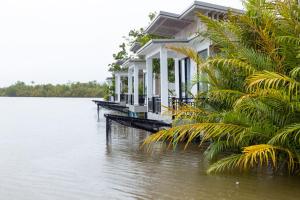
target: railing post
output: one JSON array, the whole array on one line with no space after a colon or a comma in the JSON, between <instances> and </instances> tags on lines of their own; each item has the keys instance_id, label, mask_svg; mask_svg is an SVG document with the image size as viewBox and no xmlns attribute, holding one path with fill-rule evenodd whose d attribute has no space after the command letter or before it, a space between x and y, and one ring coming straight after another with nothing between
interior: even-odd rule
<instances>
[{"instance_id":1,"label":"railing post","mask_svg":"<svg viewBox=\"0 0 300 200\"><path fill-rule=\"evenodd\" d=\"M175 118L176 108L175 104L176 98L174 97L173 96L171 100L172 106L171 104L172 108L172 118L174 121Z\"/></svg>"},{"instance_id":2,"label":"railing post","mask_svg":"<svg viewBox=\"0 0 300 200\"><path fill-rule=\"evenodd\" d=\"M99 117L100 107L100 106L101 105L97 104L97 119L99 123L100 119L100 115Z\"/></svg>"},{"instance_id":3,"label":"railing post","mask_svg":"<svg viewBox=\"0 0 300 200\"><path fill-rule=\"evenodd\" d=\"M155 98L155 97L152 97L152 112L155 113L156 113L156 106L155 103L156 105Z\"/></svg>"}]
</instances>

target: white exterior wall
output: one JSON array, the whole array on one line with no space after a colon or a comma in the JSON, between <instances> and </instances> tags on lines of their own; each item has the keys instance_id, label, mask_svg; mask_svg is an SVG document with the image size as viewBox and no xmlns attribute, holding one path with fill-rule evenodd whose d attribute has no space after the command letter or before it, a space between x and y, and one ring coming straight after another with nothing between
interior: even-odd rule
<instances>
[{"instance_id":1,"label":"white exterior wall","mask_svg":"<svg viewBox=\"0 0 300 200\"><path fill-rule=\"evenodd\" d=\"M175 36L176 39L190 39L194 37L196 33L197 32L206 30L206 26L202 23L201 22L197 16L195 16L194 23L191 24L177 34ZM208 49L211 43L209 40L206 40L201 42L200 43L199 38L197 38L191 41L190 42L188 46L189 46L193 48L197 51L199 52L203 50ZM191 60L191 64L189 74L191 84L195 83L197 74L197 66L195 62ZM191 90L192 94L195 95L197 94L197 84L193 84ZM184 67L182 67L182 83L185 84L184 75ZM182 66L184 66L184 62L182 62ZM182 89L183 93L185 92Z\"/></svg>"},{"instance_id":2,"label":"white exterior wall","mask_svg":"<svg viewBox=\"0 0 300 200\"><path fill-rule=\"evenodd\" d=\"M194 21L195 22L191 24L185 28L175 35L175 38L178 39L188 39L194 36L195 36L196 33L200 31L204 31L206 28L204 24L200 22L199 18L195 16Z\"/></svg>"}]
</instances>

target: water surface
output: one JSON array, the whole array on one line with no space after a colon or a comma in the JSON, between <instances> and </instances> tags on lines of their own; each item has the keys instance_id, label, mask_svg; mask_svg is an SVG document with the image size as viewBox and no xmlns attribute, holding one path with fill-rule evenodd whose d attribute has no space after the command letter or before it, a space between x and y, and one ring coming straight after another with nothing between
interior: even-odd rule
<instances>
[{"instance_id":1,"label":"water surface","mask_svg":"<svg viewBox=\"0 0 300 200\"><path fill-rule=\"evenodd\" d=\"M208 176L205 172L206 164L198 148L192 148L186 151L179 150L173 151L167 151L162 147L156 146L152 154L140 148L140 143L148 133L127 128L117 125L112 126L112 144L107 147L105 137L105 119L101 116L109 111L101 110L99 123L97 121L96 106L88 99L36 98L0 98L0 199L9 200L83 200L116 199L206 199L210 200L219 199L237 200L268 199L277 200L286 199L300 199L299 178L286 177L222 175ZM236 185L237 180L240 184Z\"/></svg>"}]
</instances>

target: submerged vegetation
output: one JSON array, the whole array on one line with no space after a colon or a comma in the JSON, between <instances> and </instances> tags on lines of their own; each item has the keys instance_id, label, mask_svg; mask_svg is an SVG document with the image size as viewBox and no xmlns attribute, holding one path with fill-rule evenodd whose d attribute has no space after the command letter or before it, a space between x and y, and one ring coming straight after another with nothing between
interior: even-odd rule
<instances>
[{"instance_id":1,"label":"submerged vegetation","mask_svg":"<svg viewBox=\"0 0 300 200\"><path fill-rule=\"evenodd\" d=\"M206 142L210 144L205 153L211 164L207 173L213 173L236 170L245 171L265 170L279 173L300 174L300 160L300 7L295 0L268 1L264 0L247 0L245 4L246 11L242 14L229 13L227 18L221 21L213 20L199 13L199 18L207 27L206 33L200 33L200 37L205 37L211 40L218 53L206 60L202 60L194 50L182 46L169 48L188 56L196 62L202 75L196 79L208 82L210 86L208 92L198 94L206 97L204 101L199 103L197 107L183 106L177 113L177 125L170 129L159 132L147 138L145 144L161 141L166 141L175 146L180 142L189 143L201 140L200 144Z\"/></svg>"},{"instance_id":2,"label":"submerged vegetation","mask_svg":"<svg viewBox=\"0 0 300 200\"><path fill-rule=\"evenodd\" d=\"M86 83L82 83L76 82L78 83L62 84L54 85L50 84L40 85L27 85L22 82L18 82L15 84L5 88L0 88L0 96L15 97L101 97L105 98L105 95L108 94L108 86L105 84L99 84L94 81Z\"/></svg>"}]
</instances>

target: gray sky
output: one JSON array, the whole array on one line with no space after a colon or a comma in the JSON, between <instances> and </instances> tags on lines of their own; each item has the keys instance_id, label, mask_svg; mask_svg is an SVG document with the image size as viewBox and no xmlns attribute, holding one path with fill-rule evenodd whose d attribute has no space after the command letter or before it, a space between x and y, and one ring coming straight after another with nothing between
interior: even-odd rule
<instances>
[{"instance_id":1,"label":"gray sky","mask_svg":"<svg viewBox=\"0 0 300 200\"><path fill-rule=\"evenodd\" d=\"M118 49L118 45L123 41L121 37L127 35L128 31L134 28L145 27L148 22L148 13L150 12L162 10L171 12L180 13L192 3L192 0L118 0L111 1L107 0L0 0L0 87L14 83L18 80L27 82L34 81L37 83L65 83L69 81L80 81L84 82L92 80L103 82L106 77L111 75L107 72L107 66L112 60L112 54ZM242 8L240 0L204 0L207 2L238 8Z\"/></svg>"}]
</instances>

